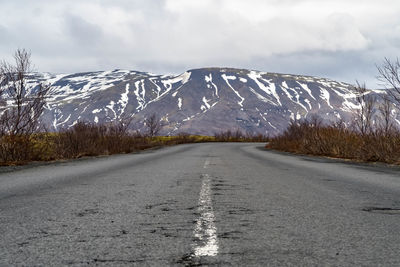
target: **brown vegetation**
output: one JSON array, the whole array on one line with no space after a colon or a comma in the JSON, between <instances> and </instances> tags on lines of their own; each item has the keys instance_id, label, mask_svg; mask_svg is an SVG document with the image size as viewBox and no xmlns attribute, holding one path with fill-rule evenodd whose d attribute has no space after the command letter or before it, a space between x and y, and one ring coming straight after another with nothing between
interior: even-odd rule
<instances>
[{"instance_id":1,"label":"brown vegetation","mask_svg":"<svg viewBox=\"0 0 400 267\"><path fill-rule=\"evenodd\" d=\"M395 130L387 131L383 129L379 129L367 133L363 133L346 127L342 124L333 124L325 125L321 123L317 124L309 120L304 120L299 122L292 122L286 131L281 135L271 139L266 148L268 148L296 153L351 159L365 161L377 161L389 163L400 164L400 132Z\"/></svg>"},{"instance_id":2,"label":"brown vegetation","mask_svg":"<svg viewBox=\"0 0 400 267\"><path fill-rule=\"evenodd\" d=\"M145 124L147 128L147 135L151 137L153 137L157 135L161 129L162 127L160 121L160 120L156 114L154 112L151 116L145 119Z\"/></svg>"},{"instance_id":3,"label":"brown vegetation","mask_svg":"<svg viewBox=\"0 0 400 267\"><path fill-rule=\"evenodd\" d=\"M260 134L256 134L249 132L245 134L238 129L234 131L229 130L220 132L215 134L214 136L216 141L221 142L267 142L269 139L269 137L265 135Z\"/></svg>"},{"instance_id":4,"label":"brown vegetation","mask_svg":"<svg viewBox=\"0 0 400 267\"><path fill-rule=\"evenodd\" d=\"M211 142L266 142L266 137L261 135L253 136L249 135L245 136L238 131L228 131L218 134L214 137L193 135L181 133L176 136L150 136L147 132L144 136L139 133L128 130L129 124L124 122L104 124L98 124L82 122L78 122L73 126L55 133L47 133L43 132L20 136L10 135L5 135L0 142L0 165L9 165L22 164L32 161L45 161L65 159L71 159L89 156L109 155L123 153L128 153L156 147L167 146L181 144ZM9 154L11 152L15 154L12 158Z\"/></svg>"},{"instance_id":5,"label":"brown vegetation","mask_svg":"<svg viewBox=\"0 0 400 267\"><path fill-rule=\"evenodd\" d=\"M28 86L26 76L32 71L30 57L30 53L23 49L18 49L14 55L15 65L4 61L0 63L0 159L7 162L14 161L20 162L27 160L33 153L34 148L31 139L33 134L39 131L39 119L42 114L46 101L46 96L50 87L41 83L34 86Z\"/></svg>"}]
</instances>

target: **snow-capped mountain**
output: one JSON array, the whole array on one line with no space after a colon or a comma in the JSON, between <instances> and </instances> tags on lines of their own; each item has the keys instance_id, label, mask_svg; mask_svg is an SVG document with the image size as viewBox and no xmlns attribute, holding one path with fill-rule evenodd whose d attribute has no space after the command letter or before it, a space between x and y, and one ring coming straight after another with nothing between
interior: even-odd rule
<instances>
[{"instance_id":1,"label":"snow-capped mountain","mask_svg":"<svg viewBox=\"0 0 400 267\"><path fill-rule=\"evenodd\" d=\"M170 75L156 75L142 72L121 70L56 75L52 74L37 74L30 81L33 85L38 81L50 83L52 87L43 117L43 121L52 130L69 127L80 121L99 123L113 121L133 116L132 127L144 131L144 119L154 113L158 115L163 125L162 134L177 134L181 132L209 135L228 129L273 135L282 132L288 125L291 120L309 117L313 114L317 114L325 120L336 121L340 119L350 121L354 110L357 106L351 85L322 78L261 72L241 69L219 68L192 69L178 76Z\"/></svg>"}]
</instances>

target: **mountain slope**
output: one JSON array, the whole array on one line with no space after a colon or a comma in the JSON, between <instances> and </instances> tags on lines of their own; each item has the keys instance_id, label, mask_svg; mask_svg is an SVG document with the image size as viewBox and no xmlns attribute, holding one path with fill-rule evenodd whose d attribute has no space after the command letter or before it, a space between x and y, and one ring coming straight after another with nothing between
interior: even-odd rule
<instances>
[{"instance_id":1,"label":"mountain slope","mask_svg":"<svg viewBox=\"0 0 400 267\"><path fill-rule=\"evenodd\" d=\"M133 128L144 131L144 118L154 113L160 117L163 125L162 134L175 134L182 132L210 135L223 130L232 129L272 135L282 132L288 125L291 120L304 118L316 114L326 120L335 121L342 119L348 122L352 116L352 111L358 107L355 100L355 96L351 85L326 79L313 77L260 72L241 69L217 68L192 69L178 76L168 75L157 75L141 72L120 70L72 74L68 75L36 74L31 80L32 85L39 80L52 84L51 94L42 120L53 130L73 126L78 120L100 123L118 120L122 118L133 117Z\"/></svg>"}]
</instances>

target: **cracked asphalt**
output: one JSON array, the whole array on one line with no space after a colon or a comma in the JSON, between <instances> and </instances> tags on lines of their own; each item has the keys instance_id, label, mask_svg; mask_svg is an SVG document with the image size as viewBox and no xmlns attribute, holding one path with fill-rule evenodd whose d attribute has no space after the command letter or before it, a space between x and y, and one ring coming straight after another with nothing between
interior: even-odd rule
<instances>
[{"instance_id":1,"label":"cracked asphalt","mask_svg":"<svg viewBox=\"0 0 400 267\"><path fill-rule=\"evenodd\" d=\"M139 153L10 168L0 168L0 266L133 266L137 265L166 266L221 265L262 266L400 266L400 168L385 165L355 164L337 160L293 155L263 150L262 144L237 143L210 143L182 145Z\"/></svg>"}]
</instances>

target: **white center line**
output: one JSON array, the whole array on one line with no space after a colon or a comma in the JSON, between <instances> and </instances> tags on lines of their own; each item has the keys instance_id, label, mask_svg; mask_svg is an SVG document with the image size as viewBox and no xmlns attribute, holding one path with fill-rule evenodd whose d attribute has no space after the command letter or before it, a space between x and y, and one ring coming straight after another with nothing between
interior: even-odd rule
<instances>
[{"instance_id":1,"label":"white center line","mask_svg":"<svg viewBox=\"0 0 400 267\"><path fill-rule=\"evenodd\" d=\"M210 160L208 159L207 158L204 164L203 168L207 169L210 164Z\"/></svg>"},{"instance_id":2,"label":"white center line","mask_svg":"<svg viewBox=\"0 0 400 267\"><path fill-rule=\"evenodd\" d=\"M207 173L202 175L203 180L198 203L198 211L200 215L196 223L194 231L194 235L197 241L194 245L194 257L209 256L216 256L218 253L218 248L217 229L215 225L215 217L212 204L211 193L211 178ZM208 168L211 160L207 159L204 164L204 169Z\"/></svg>"}]
</instances>

